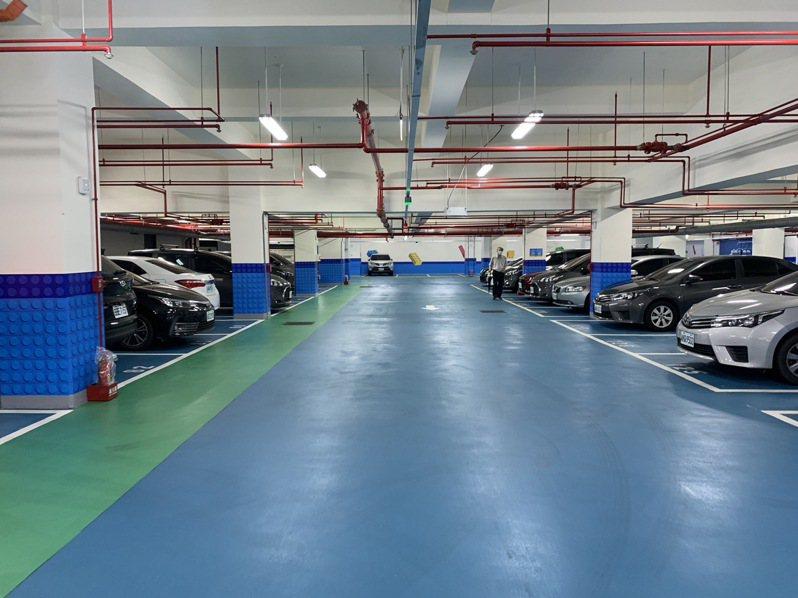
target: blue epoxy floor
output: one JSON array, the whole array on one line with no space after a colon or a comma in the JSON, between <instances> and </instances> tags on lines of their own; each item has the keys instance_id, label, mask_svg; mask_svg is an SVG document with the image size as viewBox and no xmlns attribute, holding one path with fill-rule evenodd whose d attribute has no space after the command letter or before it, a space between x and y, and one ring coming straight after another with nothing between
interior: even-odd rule
<instances>
[{"instance_id":1,"label":"blue epoxy floor","mask_svg":"<svg viewBox=\"0 0 798 598\"><path fill-rule=\"evenodd\" d=\"M762 409L798 409L798 394L718 394L529 312L493 301L459 276L448 279L373 279L349 305L221 413L17 589L19 596L243 596L795 596L794 557L798 548L798 429L761 413ZM653 343L651 352L671 352L670 341L655 337L601 337Z\"/></svg>"}]
</instances>

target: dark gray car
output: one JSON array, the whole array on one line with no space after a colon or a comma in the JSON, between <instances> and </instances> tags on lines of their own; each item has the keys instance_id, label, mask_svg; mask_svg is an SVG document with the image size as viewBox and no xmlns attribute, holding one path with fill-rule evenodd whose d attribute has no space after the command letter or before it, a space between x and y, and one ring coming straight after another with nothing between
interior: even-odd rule
<instances>
[{"instance_id":1,"label":"dark gray car","mask_svg":"<svg viewBox=\"0 0 798 598\"><path fill-rule=\"evenodd\" d=\"M594 316L621 322L643 324L654 330L671 330L676 327L679 319L692 305L715 296L743 289L756 288L798 269L798 267L782 259L756 256L713 256L686 259L661 269L642 279L608 288L598 294L594 302Z\"/></svg>"}]
</instances>

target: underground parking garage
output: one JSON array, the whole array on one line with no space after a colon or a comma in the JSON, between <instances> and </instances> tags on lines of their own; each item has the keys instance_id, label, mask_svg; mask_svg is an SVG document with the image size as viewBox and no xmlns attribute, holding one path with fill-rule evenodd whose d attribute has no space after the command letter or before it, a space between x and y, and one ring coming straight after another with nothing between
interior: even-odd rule
<instances>
[{"instance_id":1,"label":"underground parking garage","mask_svg":"<svg viewBox=\"0 0 798 598\"><path fill-rule=\"evenodd\" d=\"M798 444L798 88L798 9L792 3L684 2L445 0L250 2L7 0L0 3L0 203L0 536L0 594L19 596L793 596Z\"/></svg>"}]
</instances>

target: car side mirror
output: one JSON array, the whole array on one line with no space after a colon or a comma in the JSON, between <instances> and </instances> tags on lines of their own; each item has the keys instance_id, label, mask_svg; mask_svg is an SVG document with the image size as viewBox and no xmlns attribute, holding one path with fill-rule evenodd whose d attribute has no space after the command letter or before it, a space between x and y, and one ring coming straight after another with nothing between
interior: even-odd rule
<instances>
[{"instance_id":1,"label":"car side mirror","mask_svg":"<svg viewBox=\"0 0 798 598\"><path fill-rule=\"evenodd\" d=\"M633 269L631 271L631 275L632 277L636 277L640 275L639 274L637 270Z\"/></svg>"},{"instance_id":2,"label":"car side mirror","mask_svg":"<svg viewBox=\"0 0 798 598\"><path fill-rule=\"evenodd\" d=\"M688 285L694 284L703 281L703 277L693 274L688 274L683 280L683 284Z\"/></svg>"}]
</instances>

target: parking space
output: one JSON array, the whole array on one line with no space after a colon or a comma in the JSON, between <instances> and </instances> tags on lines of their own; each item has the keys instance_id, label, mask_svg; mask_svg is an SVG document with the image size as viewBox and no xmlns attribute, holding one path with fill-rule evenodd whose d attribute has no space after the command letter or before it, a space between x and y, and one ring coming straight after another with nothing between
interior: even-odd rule
<instances>
[{"instance_id":1,"label":"parking space","mask_svg":"<svg viewBox=\"0 0 798 598\"><path fill-rule=\"evenodd\" d=\"M220 310L215 325L211 330L193 335L185 339L155 345L151 350L138 352L117 352L117 382L122 387L144 376L167 367L208 347L223 341L259 323L259 319L236 318L229 310ZM273 317L290 310L316 297L316 295L297 295L291 305L273 309ZM331 290L338 285L321 285L319 295Z\"/></svg>"},{"instance_id":2,"label":"parking space","mask_svg":"<svg viewBox=\"0 0 798 598\"><path fill-rule=\"evenodd\" d=\"M29 432L68 414L71 410L15 410L0 410L0 445L4 444Z\"/></svg>"},{"instance_id":3,"label":"parking space","mask_svg":"<svg viewBox=\"0 0 798 598\"><path fill-rule=\"evenodd\" d=\"M652 332L642 327L630 326L593 318L587 314L541 303L528 297L506 296L505 302L540 318L545 318L552 323L607 347L624 353L651 366L668 372L713 393L754 393L798 395L798 388L783 382L772 371L767 371L728 367L684 353L678 350L674 333ZM488 293L485 289L472 284L473 288Z\"/></svg>"}]
</instances>

